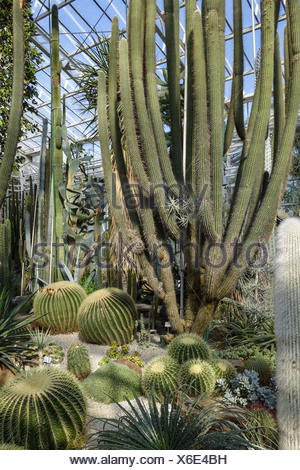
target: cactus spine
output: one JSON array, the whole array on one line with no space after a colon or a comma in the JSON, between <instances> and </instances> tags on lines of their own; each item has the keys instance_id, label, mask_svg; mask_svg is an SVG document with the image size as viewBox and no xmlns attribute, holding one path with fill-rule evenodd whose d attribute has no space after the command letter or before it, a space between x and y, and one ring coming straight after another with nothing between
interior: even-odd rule
<instances>
[{"instance_id":1,"label":"cactus spine","mask_svg":"<svg viewBox=\"0 0 300 470\"><path fill-rule=\"evenodd\" d=\"M67 355L67 360L68 370L72 373L79 379L84 379L90 374L91 368L88 350L83 344L79 343L71 346L68 350Z\"/></svg>"},{"instance_id":2,"label":"cactus spine","mask_svg":"<svg viewBox=\"0 0 300 470\"><path fill-rule=\"evenodd\" d=\"M125 292L116 288L105 288L97 291L89 295L82 303L78 313L79 329L81 335L87 342L99 344L106 344L110 345L115 340L119 346L130 342L135 331L135 322L137 318L137 313L135 304L130 296Z\"/></svg>"},{"instance_id":3,"label":"cactus spine","mask_svg":"<svg viewBox=\"0 0 300 470\"><path fill-rule=\"evenodd\" d=\"M277 411L277 417L279 429L279 449L284 450L300 450L300 370L299 366L300 360L300 342L299 338L300 324L300 275L299 271L300 261L300 220L296 218L289 218L279 225L276 241L275 276L275 291L274 295L275 317L275 331L277 343L276 370L276 379L278 388Z\"/></svg>"},{"instance_id":4,"label":"cactus spine","mask_svg":"<svg viewBox=\"0 0 300 470\"><path fill-rule=\"evenodd\" d=\"M142 387L144 392L147 396L151 394L153 388L156 396L159 400L163 400L166 393L176 390L178 383L177 378L178 380L179 364L175 360L167 356L163 356L161 357L157 357L148 364L143 372L142 381Z\"/></svg>"},{"instance_id":5,"label":"cactus spine","mask_svg":"<svg viewBox=\"0 0 300 470\"><path fill-rule=\"evenodd\" d=\"M56 333L64 333L78 330L78 309L86 297L86 293L82 287L74 283L67 281L60 281L43 287L36 295L34 301L33 308L36 316L46 314L37 321L42 327L49 328Z\"/></svg>"},{"instance_id":6,"label":"cactus spine","mask_svg":"<svg viewBox=\"0 0 300 470\"><path fill-rule=\"evenodd\" d=\"M23 14L22 12L23 4L20 0L13 0L13 78L12 93L6 142L0 168L0 207L4 200L9 181L13 168L19 136L23 104L24 78L24 37Z\"/></svg>"},{"instance_id":7,"label":"cactus spine","mask_svg":"<svg viewBox=\"0 0 300 470\"><path fill-rule=\"evenodd\" d=\"M276 35L279 0L262 0L261 5L261 66L252 106L249 124L245 128L243 114L243 79L242 0L234 0L234 73L231 102L223 143L224 83L224 48L225 12L223 0L202 0L202 16L195 0L186 1L186 95L184 123L180 114L180 78L178 1L164 0L166 19L167 70L170 87L171 149L166 149L155 81L155 40L156 0L130 0L127 23L128 42L124 37L119 43L118 20L113 21L108 80L108 98L105 75L100 71L98 86L98 122L105 183L112 216L124 237L124 245L133 247L133 232L143 248L138 252L143 273L156 295L164 302L173 331L178 334L191 332L203 334L213 317L218 302L232 292L237 281L247 267L247 255L250 246L270 237L279 203L287 181L300 97L300 63L298 59L300 40L298 32L300 25L298 0L288 0L287 7L288 26L286 46L289 59L288 92L285 117L282 112L283 90L280 82L279 51ZM232 141L234 123L243 142L243 150L228 219L224 217L222 190L223 151L227 151ZM180 318L176 297L175 284L170 254L164 244L169 236L177 244L183 239L188 242L185 252L187 267L187 282L186 309L184 321ZM127 184L131 176L128 168L133 169L135 182L141 187L147 205L152 197L156 210L121 210L114 204L112 186L112 161L116 161L123 193L117 196L120 208L134 191ZM260 157L264 150L274 83L275 112L281 115L275 119L274 135L282 135L275 145L274 166L262 194L264 159ZM197 217L192 217L188 209L178 208L176 201L182 197L185 208L191 208L194 202ZM158 273L151 262L155 251L163 268ZM170 207L166 207L163 188L165 183L171 196ZM227 258L220 261L220 245ZM241 243L237 260L235 242ZM202 195L200 207L194 201ZM118 99L120 103L121 113L117 116ZM107 117L107 97L110 111ZM155 190L151 194L151 184Z\"/></svg>"},{"instance_id":8,"label":"cactus spine","mask_svg":"<svg viewBox=\"0 0 300 470\"><path fill-rule=\"evenodd\" d=\"M66 449L84 430L86 419L86 402L81 388L77 380L69 373L60 369L45 367L33 369L29 372L22 372L0 390L0 442L7 444L19 445L29 449L53 450Z\"/></svg>"}]
</instances>

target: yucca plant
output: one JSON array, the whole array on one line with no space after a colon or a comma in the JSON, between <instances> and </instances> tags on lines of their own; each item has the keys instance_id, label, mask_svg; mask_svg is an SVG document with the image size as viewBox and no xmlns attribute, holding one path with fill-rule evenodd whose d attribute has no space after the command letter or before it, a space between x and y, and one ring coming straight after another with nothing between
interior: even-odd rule
<instances>
[{"instance_id":1,"label":"yucca plant","mask_svg":"<svg viewBox=\"0 0 300 470\"><path fill-rule=\"evenodd\" d=\"M166 393L163 403L157 404L154 389L145 404L137 396L134 403L127 399L128 407L117 404L122 414L120 418L99 419L104 424L103 429L92 434L88 438L87 445L88 449L111 450L176 450L221 449L232 450L237 449L241 450L257 448L257 444L247 438L244 430L236 423L241 423L244 416L247 412L232 411L232 420L221 418L224 412L228 413L226 406L215 403L202 408L200 402L203 396L193 400L186 408L186 394L179 394L178 390L172 393Z\"/></svg>"},{"instance_id":2,"label":"yucca plant","mask_svg":"<svg viewBox=\"0 0 300 470\"><path fill-rule=\"evenodd\" d=\"M0 294L0 366L3 366L7 368L12 372L19 371L19 367L14 361L20 362L24 356L30 349L30 341L27 328L32 322L36 321L36 317L29 315L25 318L20 316L21 317L17 317L31 299L32 295L26 299L21 301L16 307L12 308L11 303L15 288L15 282L11 285L7 283Z\"/></svg>"}]
</instances>

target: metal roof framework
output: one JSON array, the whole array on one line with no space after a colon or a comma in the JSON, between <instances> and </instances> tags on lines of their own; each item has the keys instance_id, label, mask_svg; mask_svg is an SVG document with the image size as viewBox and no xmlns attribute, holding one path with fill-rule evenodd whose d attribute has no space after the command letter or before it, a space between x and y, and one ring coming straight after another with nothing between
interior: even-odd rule
<instances>
[{"instance_id":1,"label":"metal roof framework","mask_svg":"<svg viewBox=\"0 0 300 470\"><path fill-rule=\"evenodd\" d=\"M87 126L93 117L92 113L82 114L79 97L80 89L78 83L79 71L75 60L85 61L92 65L91 58L84 52L95 47L95 33L109 37L113 16L117 15L121 32L126 35L126 18L129 0L34 0L32 4L32 11L37 33L32 39L32 43L42 52L43 62L37 71L38 91L37 103L35 107L37 114L28 114L27 118L33 120L42 130L42 122L46 117L50 122L51 116L50 38L50 12L53 4L57 4L59 12L60 50L60 58L63 64L61 76L61 95L66 94L66 123L68 130L68 137L72 143L89 143L90 148L94 155L101 159L99 144L97 140L91 138L90 132ZM260 42L260 0L242 0L243 14L244 66L244 87L245 119L251 107L254 89L255 61ZM225 87L225 104L229 103L230 98L233 63L233 27L232 0L225 0L226 10L225 41L225 74L226 78ZM166 54L164 22L163 0L157 0L156 40L157 50L157 75L161 75L161 69L166 66ZM41 131L24 137L21 143L20 154L30 159L39 155L41 142ZM185 20L184 11L185 1L180 1L180 45L181 59L184 64L185 46ZM278 28L279 33L282 39L286 19L285 10L286 0L281 0ZM241 144L236 136L229 153L235 156L239 151ZM201 9L201 0L197 0L197 7ZM281 46L283 52L283 40Z\"/></svg>"}]
</instances>

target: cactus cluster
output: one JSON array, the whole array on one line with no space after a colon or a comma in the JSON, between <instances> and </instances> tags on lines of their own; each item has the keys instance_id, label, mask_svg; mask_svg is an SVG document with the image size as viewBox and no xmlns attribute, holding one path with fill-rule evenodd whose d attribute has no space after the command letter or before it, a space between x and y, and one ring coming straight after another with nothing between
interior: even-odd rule
<instances>
[{"instance_id":1,"label":"cactus cluster","mask_svg":"<svg viewBox=\"0 0 300 470\"><path fill-rule=\"evenodd\" d=\"M175 359L178 363L182 364L188 360L195 359L208 360L210 357L210 351L209 347L203 339L199 335L195 334L191 334L185 333L178 336L172 340L168 348L168 355Z\"/></svg>"},{"instance_id":2,"label":"cactus cluster","mask_svg":"<svg viewBox=\"0 0 300 470\"><path fill-rule=\"evenodd\" d=\"M36 294L33 306L34 312L36 316L45 315L38 320L38 324L45 328L51 328L52 331L56 333L65 333L78 330L78 309L86 297L86 293L82 287L74 283L67 281L60 281L48 285L44 287Z\"/></svg>"},{"instance_id":3,"label":"cactus cluster","mask_svg":"<svg viewBox=\"0 0 300 470\"><path fill-rule=\"evenodd\" d=\"M288 218L279 225L276 243L274 308L275 312L275 329L277 349L276 360L276 380L278 389L277 408L277 418L279 429L279 450L300 450L300 337L299 333L300 328L300 218Z\"/></svg>"},{"instance_id":4,"label":"cactus cluster","mask_svg":"<svg viewBox=\"0 0 300 470\"><path fill-rule=\"evenodd\" d=\"M104 344L111 345L114 341L119 345L127 344L131 341L135 331L135 322L137 318L137 313L135 304L130 296L125 292L116 288L106 288L94 292L87 297L82 303L78 313L79 329L81 335L88 343Z\"/></svg>"},{"instance_id":5,"label":"cactus cluster","mask_svg":"<svg viewBox=\"0 0 300 470\"><path fill-rule=\"evenodd\" d=\"M182 387L187 389L189 395L193 397L203 394L212 392L214 390L216 382L216 375L212 366L208 362L197 359L193 359L186 362L181 366L179 374L179 382Z\"/></svg>"},{"instance_id":6,"label":"cactus cluster","mask_svg":"<svg viewBox=\"0 0 300 470\"><path fill-rule=\"evenodd\" d=\"M67 355L67 366L69 371L73 374L79 379L85 379L90 373L91 367L88 350L83 344L80 343L72 345L68 350Z\"/></svg>"},{"instance_id":7,"label":"cactus cluster","mask_svg":"<svg viewBox=\"0 0 300 470\"><path fill-rule=\"evenodd\" d=\"M77 438L83 433L86 422L86 402L80 384L71 374L63 370L46 366L34 369L29 372L22 372L0 390L0 443L23 446L27 449L42 449L54 450L65 449Z\"/></svg>"},{"instance_id":8,"label":"cactus cluster","mask_svg":"<svg viewBox=\"0 0 300 470\"><path fill-rule=\"evenodd\" d=\"M249 370L253 370L257 372L259 376L259 380L260 386L266 386L270 385L270 381L272 376L272 374L270 366L266 360L261 357L252 357L246 361L245 364L245 369Z\"/></svg>"},{"instance_id":9,"label":"cactus cluster","mask_svg":"<svg viewBox=\"0 0 300 470\"><path fill-rule=\"evenodd\" d=\"M178 383L178 375L180 367L176 361L170 357L165 356L154 358L146 367L143 373L142 380L142 387L145 395L149 396L153 388L157 398L162 401L167 392L171 392L177 389Z\"/></svg>"},{"instance_id":10,"label":"cactus cluster","mask_svg":"<svg viewBox=\"0 0 300 470\"><path fill-rule=\"evenodd\" d=\"M228 384L233 379L237 377L237 371L235 367L229 362L223 359L215 359L210 362L210 364L214 371L216 376L216 379L224 379Z\"/></svg>"}]
</instances>

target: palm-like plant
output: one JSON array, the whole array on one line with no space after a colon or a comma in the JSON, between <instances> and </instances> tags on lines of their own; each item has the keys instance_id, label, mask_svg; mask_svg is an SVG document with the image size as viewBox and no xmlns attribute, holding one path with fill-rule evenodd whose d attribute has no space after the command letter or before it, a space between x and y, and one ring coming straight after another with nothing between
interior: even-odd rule
<instances>
[{"instance_id":1,"label":"palm-like plant","mask_svg":"<svg viewBox=\"0 0 300 470\"><path fill-rule=\"evenodd\" d=\"M26 299L21 301L16 307L12 308L11 303L15 287L15 282L11 285L7 283L2 290L0 294L0 366L4 366L12 372L19 371L19 366L14 362L22 362L24 355L30 349L30 336L26 327L37 319L32 315L27 316L24 320L24 317L18 316L33 296L33 294Z\"/></svg>"},{"instance_id":2,"label":"palm-like plant","mask_svg":"<svg viewBox=\"0 0 300 470\"><path fill-rule=\"evenodd\" d=\"M224 417L228 412L228 408L216 402L204 407L199 406L203 396L196 398L186 407L186 395L175 392L167 394L161 404L156 402L154 389L149 397L146 406L137 396L135 404L127 399L128 409L117 403L123 414L120 418L99 419L103 424L103 429L89 436L87 445L88 449L113 450L173 450L222 449L231 450L238 449L242 450L258 448L258 444L246 438L245 427L242 423L247 411L230 411L231 419Z\"/></svg>"}]
</instances>

